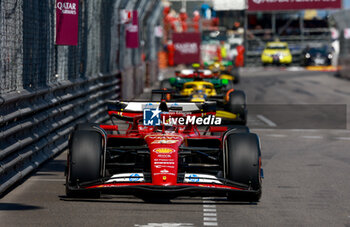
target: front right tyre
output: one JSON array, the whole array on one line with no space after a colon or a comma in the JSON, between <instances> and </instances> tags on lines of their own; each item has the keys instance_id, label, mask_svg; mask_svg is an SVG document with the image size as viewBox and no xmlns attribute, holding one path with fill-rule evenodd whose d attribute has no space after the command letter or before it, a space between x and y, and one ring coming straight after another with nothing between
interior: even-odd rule
<instances>
[{"instance_id":1,"label":"front right tyre","mask_svg":"<svg viewBox=\"0 0 350 227\"><path fill-rule=\"evenodd\" d=\"M261 180L261 154L259 140L257 135L252 133L232 133L228 132L225 141L226 155L226 175L229 180L243 184L248 185L253 192L235 193L228 193L228 200L236 200L254 202L258 202L261 196L262 189Z\"/></svg>"}]
</instances>

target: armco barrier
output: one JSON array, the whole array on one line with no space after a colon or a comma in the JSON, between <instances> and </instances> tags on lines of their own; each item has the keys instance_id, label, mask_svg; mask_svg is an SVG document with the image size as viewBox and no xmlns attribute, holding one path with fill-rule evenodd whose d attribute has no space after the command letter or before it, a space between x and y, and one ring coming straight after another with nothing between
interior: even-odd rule
<instances>
[{"instance_id":1,"label":"armco barrier","mask_svg":"<svg viewBox=\"0 0 350 227\"><path fill-rule=\"evenodd\" d=\"M37 91L29 91L25 90L15 93L11 93L3 97L0 110L0 194L6 190L51 157L67 148L69 135L72 130L77 123L89 121L92 122L100 122L104 121L108 118L106 106L106 101L110 99L115 99L119 98L120 92L120 74L114 74L110 75L101 75L84 80L79 80L72 82L66 81L57 86L44 89Z\"/></svg>"},{"instance_id":2,"label":"armco barrier","mask_svg":"<svg viewBox=\"0 0 350 227\"><path fill-rule=\"evenodd\" d=\"M0 15L7 15L0 17L0 159L0 195L6 190L51 157L67 148L69 134L77 123L84 122L101 122L107 119L106 103L107 99L131 99L137 97L145 87L152 86L157 78L158 67L156 54L161 46L161 38L154 36L154 28L161 25L162 5L161 0L105 0L101 1L89 0L79 0L79 17L78 46L55 46L55 8L56 1L28 0L0 0ZM125 32L128 25L121 20L121 12L138 10L140 46L134 49L126 48L125 41Z\"/></svg>"}]
</instances>

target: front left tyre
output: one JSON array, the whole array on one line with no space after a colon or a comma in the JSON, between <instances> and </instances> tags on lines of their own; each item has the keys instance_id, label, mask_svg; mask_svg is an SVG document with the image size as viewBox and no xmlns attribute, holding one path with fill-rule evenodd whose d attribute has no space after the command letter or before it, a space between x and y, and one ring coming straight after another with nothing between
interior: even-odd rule
<instances>
[{"instance_id":1,"label":"front left tyre","mask_svg":"<svg viewBox=\"0 0 350 227\"><path fill-rule=\"evenodd\" d=\"M72 133L69 144L68 162L66 184L66 195L69 197L99 197L99 192L95 191L91 191L88 192L71 189L74 188L78 188L80 183L83 183L97 180L101 178L101 173L103 157L103 139L102 135L98 132L93 130L77 130Z\"/></svg>"}]
</instances>

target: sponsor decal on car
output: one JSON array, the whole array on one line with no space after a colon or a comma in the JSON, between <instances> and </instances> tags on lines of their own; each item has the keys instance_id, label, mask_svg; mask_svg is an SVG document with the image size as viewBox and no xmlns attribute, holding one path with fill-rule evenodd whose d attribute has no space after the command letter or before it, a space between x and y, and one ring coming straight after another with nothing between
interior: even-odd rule
<instances>
[{"instance_id":1,"label":"sponsor decal on car","mask_svg":"<svg viewBox=\"0 0 350 227\"><path fill-rule=\"evenodd\" d=\"M173 165L176 163L172 162L156 162L153 164L166 165Z\"/></svg>"},{"instance_id":2,"label":"sponsor decal on car","mask_svg":"<svg viewBox=\"0 0 350 227\"><path fill-rule=\"evenodd\" d=\"M195 174L191 174L190 176L189 174L188 181L191 182L199 182L199 179L197 175Z\"/></svg>"},{"instance_id":3,"label":"sponsor decal on car","mask_svg":"<svg viewBox=\"0 0 350 227\"><path fill-rule=\"evenodd\" d=\"M159 173L155 173L154 175L168 175L175 176L175 173L171 173L167 170L163 170Z\"/></svg>"},{"instance_id":4,"label":"sponsor decal on car","mask_svg":"<svg viewBox=\"0 0 350 227\"><path fill-rule=\"evenodd\" d=\"M159 159L158 158L154 159L155 162L160 161L164 161L162 162L167 161L174 161L174 159Z\"/></svg>"},{"instance_id":5,"label":"sponsor decal on car","mask_svg":"<svg viewBox=\"0 0 350 227\"><path fill-rule=\"evenodd\" d=\"M173 173L156 173L154 174L155 176L162 175L168 175L175 176L175 174Z\"/></svg>"},{"instance_id":6,"label":"sponsor decal on car","mask_svg":"<svg viewBox=\"0 0 350 227\"><path fill-rule=\"evenodd\" d=\"M155 139L160 140L171 139L169 140L179 139L183 139L183 137L179 135L167 135L158 134L154 135L146 135L145 138Z\"/></svg>"},{"instance_id":7,"label":"sponsor decal on car","mask_svg":"<svg viewBox=\"0 0 350 227\"><path fill-rule=\"evenodd\" d=\"M152 144L173 144L178 142L178 140L156 140L151 143Z\"/></svg>"},{"instance_id":8,"label":"sponsor decal on car","mask_svg":"<svg viewBox=\"0 0 350 227\"><path fill-rule=\"evenodd\" d=\"M170 154L174 152L175 152L175 150L171 148L155 148L157 149L153 149L153 151L158 153L165 154Z\"/></svg>"},{"instance_id":9,"label":"sponsor decal on car","mask_svg":"<svg viewBox=\"0 0 350 227\"><path fill-rule=\"evenodd\" d=\"M159 165L155 165L155 168L159 169L160 168L169 168L167 169L171 168L175 168L175 166L174 165L170 165L158 164Z\"/></svg>"},{"instance_id":10,"label":"sponsor decal on car","mask_svg":"<svg viewBox=\"0 0 350 227\"><path fill-rule=\"evenodd\" d=\"M171 155L167 155L159 154L156 156L159 158L171 158Z\"/></svg>"},{"instance_id":11,"label":"sponsor decal on car","mask_svg":"<svg viewBox=\"0 0 350 227\"><path fill-rule=\"evenodd\" d=\"M184 182L191 183L207 183L222 184L216 176L205 174L198 174L188 173L190 174L185 174L185 177Z\"/></svg>"},{"instance_id":12,"label":"sponsor decal on car","mask_svg":"<svg viewBox=\"0 0 350 227\"><path fill-rule=\"evenodd\" d=\"M121 182L142 182L144 181L144 177L143 173L124 173L120 174L115 174L111 177L110 178L106 183Z\"/></svg>"},{"instance_id":13,"label":"sponsor decal on car","mask_svg":"<svg viewBox=\"0 0 350 227\"><path fill-rule=\"evenodd\" d=\"M129 178L129 181L139 181L140 179L140 175L136 173L132 174L131 174Z\"/></svg>"}]
</instances>

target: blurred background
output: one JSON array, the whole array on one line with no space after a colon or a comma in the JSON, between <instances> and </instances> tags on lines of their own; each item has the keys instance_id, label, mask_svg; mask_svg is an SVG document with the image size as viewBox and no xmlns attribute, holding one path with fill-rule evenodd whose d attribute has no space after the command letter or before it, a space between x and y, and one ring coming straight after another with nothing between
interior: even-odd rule
<instances>
[{"instance_id":1,"label":"blurred background","mask_svg":"<svg viewBox=\"0 0 350 227\"><path fill-rule=\"evenodd\" d=\"M326 70L337 71L338 61L343 61L342 56L348 56L348 39L347 35L348 29L348 13L346 9L350 7L350 2L346 0L319 4L311 2L288 3L270 3L263 1L227 1L223 0L203 1L190 1L172 0L164 2L163 18L164 30L163 43L170 45L170 53L172 49L172 33L201 32L201 63L212 60L217 57L232 61L238 66L258 66L267 64L268 60L262 58L262 54L268 42L277 41L287 44L292 59L285 64L288 66L334 66L330 67L312 68ZM169 65L173 65L172 58ZM216 48L222 48L218 52ZM217 55L221 51L221 56ZM235 60L238 55L239 60ZM244 56L243 60L240 55Z\"/></svg>"}]
</instances>

